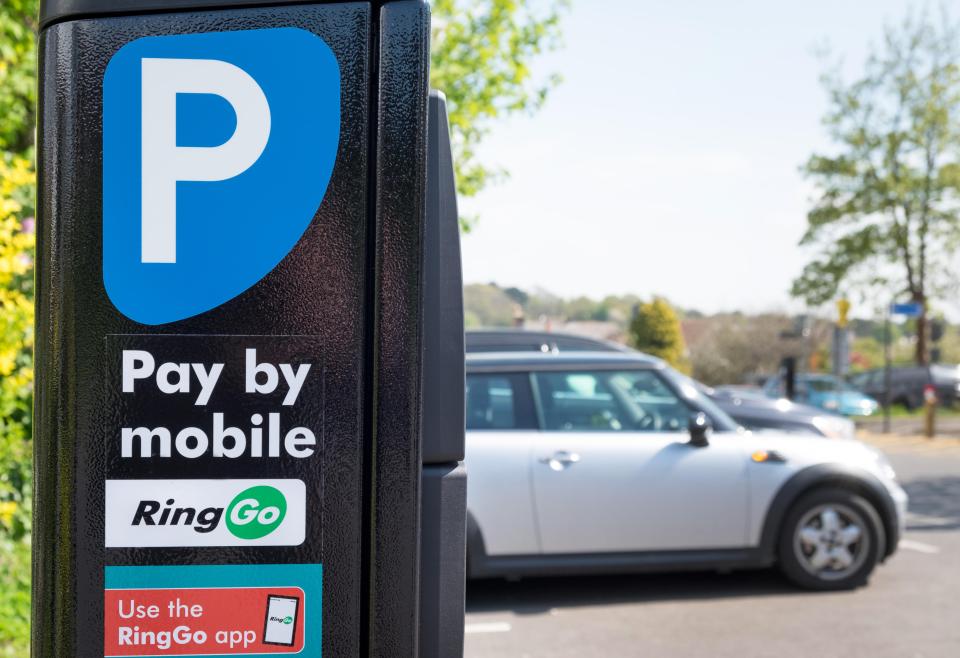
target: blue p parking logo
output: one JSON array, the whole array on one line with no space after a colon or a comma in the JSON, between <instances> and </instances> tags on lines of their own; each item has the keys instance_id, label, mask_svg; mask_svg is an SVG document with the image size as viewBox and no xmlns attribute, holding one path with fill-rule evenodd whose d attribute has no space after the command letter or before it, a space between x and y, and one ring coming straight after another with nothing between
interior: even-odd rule
<instances>
[{"instance_id":1,"label":"blue p parking logo","mask_svg":"<svg viewBox=\"0 0 960 658\"><path fill-rule=\"evenodd\" d=\"M295 28L271 29L141 38L122 47L109 63L104 78L103 137L103 275L106 292L120 313L140 323L154 325L177 321L211 310L247 290L270 272L296 244L317 213L334 168L339 139L340 82L337 61L329 47L317 35Z\"/></svg>"}]
</instances>

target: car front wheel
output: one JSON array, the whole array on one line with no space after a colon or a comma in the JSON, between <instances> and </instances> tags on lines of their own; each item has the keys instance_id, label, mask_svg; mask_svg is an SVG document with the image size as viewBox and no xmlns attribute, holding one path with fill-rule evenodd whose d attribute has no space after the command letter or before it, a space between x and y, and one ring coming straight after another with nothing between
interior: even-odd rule
<instances>
[{"instance_id":1,"label":"car front wheel","mask_svg":"<svg viewBox=\"0 0 960 658\"><path fill-rule=\"evenodd\" d=\"M781 569L790 580L801 587L817 590L851 589L865 584L878 561L883 540L883 528L875 509L864 498L844 489L820 489L804 495L791 509L784 522L779 542L779 558Z\"/></svg>"}]
</instances>

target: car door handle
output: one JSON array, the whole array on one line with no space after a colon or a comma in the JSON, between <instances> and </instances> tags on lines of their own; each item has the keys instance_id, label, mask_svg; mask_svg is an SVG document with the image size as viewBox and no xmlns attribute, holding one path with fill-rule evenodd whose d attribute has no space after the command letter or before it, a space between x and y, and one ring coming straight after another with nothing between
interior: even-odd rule
<instances>
[{"instance_id":1,"label":"car door handle","mask_svg":"<svg viewBox=\"0 0 960 658\"><path fill-rule=\"evenodd\" d=\"M567 451L557 451L552 456L540 458L540 462L549 466L553 471L561 471L574 464L580 462L580 455L576 453Z\"/></svg>"}]
</instances>

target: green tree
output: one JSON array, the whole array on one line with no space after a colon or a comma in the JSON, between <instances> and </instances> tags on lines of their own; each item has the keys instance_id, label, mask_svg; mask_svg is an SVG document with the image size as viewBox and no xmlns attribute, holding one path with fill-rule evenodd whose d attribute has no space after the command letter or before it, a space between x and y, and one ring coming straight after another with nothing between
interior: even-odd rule
<instances>
[{"instance_id":1,"label":"green tree","mask_svg":"<svg viewBox=\"0 0 960 658\"><path fill-rule=\"evenodd\" d=\"M887 27L882 47L873 51L866 63L863 76L846 83L835 70L822 76L831 104L823 122L836 148L829 154L814 154L803 169L816 188L817 198L808 215L808 228L800 244L813 246L818 253L792 285L792 293L812 304L822 304L849 290L882 292L885 297L903 296L925 305L954 282L948 275L950 260L960 242L960 43L957 26L946 14L934 21L925 14L918 18L908 17L899 27ZM921 364L927 361L926 315L920 317L914 359Z\"/></svg>"},{"instance_id":2,"label":"green tree","mask_svg":"<svg viewBox=\"0 0 960 658\"><path fill-rule=\"evenodd\" d=\"M35 182L32 163L35 134L37 0L4 0L0 5L0 305L2 309L0 316L0 656L21 657L29 654L30 578L30 531L32 486L32 431L31 425L33 366L33 283Z\"/></svg>"},{"instance_id":3,"label":"green tree","mask_svg":"<svg viewBox=\"0 0 960 658\"><path fill-rule=\"evenodd\" d=\"M690 340L689 349L693 375L697 379L711 385L746 383L751 376L776 372L785 347L781 334L792 327L792 320L787 316L771 314L751 316L736 313L716 315L704 320L705 328L699 341L694 333Z\"/></svg>"},{"instance_id":4,"label":"green tree","mask_svg":"<svg viewBox=\"0 0 960 658\"><path fill-rule=\"evenodd\" d=\"M501 172L493 170L477 160L477 148L495 121L513 113L534 111L541 107L549 92L560 80L556 74L539 81L532 75L530 64L538 56L559 46L560 20L567 0L547 0L539 5L544 11L533 10L529 4L512 0L484 0L480 2L465 0L436 0L432 3L431 86L445 93L447 100L459 194L465 197L473 196Z\"/></svg>"},{"instance_id":5,"label":"green tree","mask_svg":"<svg viewBox=\"0 0 960 658\"><path fill-rule=\"evenodd\" d=\"M658 357L684 372L689 370L685 344L678 316L669 302L660 297L654 297L651 301L639 304L629 327L629 335L632 346L641 351Z\"/></svg>"},{"instance_id":6,"label":"green tree","mask_svg":"<svg viewBox=\"0 0 960 658\"><path fill-rule=\"evenodd\" d=\"M506 292L494 284L472 284L464 286L464 297L465 325L469 328L494 327L505 327L512 326L517 305Z\"/></svg>"},{"instance_id":7,"label":"green tree","mask_svg":"<svg viewBox=\"0 0 960 658\"><path fill-rule=\"evenodd\" d=\"M25 153L34 143L36 97L36 36L38 0L4 0L0 5L0 151L19 153Z\"/></svg>"},{"instance_id":8,"label":"green tree","mask_svg":"<svg viewBox=\"0 0 960 658\"><path fill-rule=\"evenodd\" d=\"M30 571L29 539L32 494L31 425L33 370L32 352L33 340L33 262L34 248L33 215L35 183L31 165L27 160L3 154L0 158L0 320L0 656L23 656L28 654Z\"/></svg>"}]
</instances>

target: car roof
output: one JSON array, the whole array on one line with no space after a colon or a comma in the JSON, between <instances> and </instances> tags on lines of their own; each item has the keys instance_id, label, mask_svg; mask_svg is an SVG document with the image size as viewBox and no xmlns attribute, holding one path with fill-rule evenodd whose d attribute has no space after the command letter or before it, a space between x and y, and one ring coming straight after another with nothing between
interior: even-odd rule
<instances>
[{"instance_id":1,"label":"car roof","mask_svg":"<svg viewBox=\"0 0 960 658\"><path fill-rule=\"evenodd\" d=\"M483 352L466 354L467 370L476 370L550 369L567 367L580 369L592 367L603 368L623 367L628 368L661 368L666 366L661 359L640 353L586 351L582 352L572 351L556 353L531 352Z\"/></svg>"},{"instance_id":2,"label":"car roof","mask_svg":"<svg viewBox=\"0 0 960 658\"><path fill-rule=\"evenodd\" d=\"M633 352L630 348L620 344L587 336L562 332L501 328L487 328L485 329L470 329L465 332L466 351L469 353L484 352L533 351L549 351L556 348L560 351L619 352Z\"/></svg>"}]
</instances>

